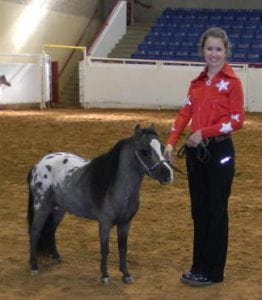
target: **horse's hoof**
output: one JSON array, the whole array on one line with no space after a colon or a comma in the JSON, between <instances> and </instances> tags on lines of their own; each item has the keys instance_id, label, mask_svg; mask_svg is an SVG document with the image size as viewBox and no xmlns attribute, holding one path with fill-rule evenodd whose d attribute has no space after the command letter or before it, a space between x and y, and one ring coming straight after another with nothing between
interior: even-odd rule
<instances>
[{"instance_id":1,"label":"horse's hoof","mask_svg":"<svg viewBox=\"0 0 262 300\"><path fill-rule=\"evenodd\" d=\"M31 270L31 275L34 276L39 274L39 270Z\"/></svg>"},{"instance_id":2,"label":"horse's hoof","mask_svg":"<svg viewBox=\"0 0 262 300\"><path fill-rule=\"evenodd\" d=\"M126 284L130 284L134 283L134 278L133 280L132 276L125 276L127 277L123 276L122 281Z\"/></svg>"},{"instance_id":3,"label":"horse's hoof","mask_svg":"<svg viewBox=\"0 0 262 300\"><path fill-rule=\"evenodd\" d=\"M101 277L101 282L106 285L110 284L111 282L111 278L109 277Z\"/></svg>"}]
</instances>

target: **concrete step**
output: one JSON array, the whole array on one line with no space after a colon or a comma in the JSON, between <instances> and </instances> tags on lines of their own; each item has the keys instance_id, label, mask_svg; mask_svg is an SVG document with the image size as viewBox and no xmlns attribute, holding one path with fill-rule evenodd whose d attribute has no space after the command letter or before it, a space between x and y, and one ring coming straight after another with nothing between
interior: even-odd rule
<instances>
[{"instance_id":1,"label":"concrete step","mask_svg":"<svg viewBox=\"0 0 262 300\"><path fill-rule=\"evenodd\" d=\"M138 44L139 44L143 41L145 36L149 31L152 25L151 23L147 24L136 24L127 28L127 32L120 41L116 44L114 49L112 49L111 53L109 53L108 57L117 58L130 58L131 54L132 54L136 51Z\"/></svg>"},{"instance_id":2,"label":"concrete step","mask_svg":"<svg viewBox=\"0 0 262 300\"><path fill-rule=\"evenodd\" d=\"M76 70L73 70L71 75L70 75L66 85L62 91L61 91L59 99L60 99L60 104L61 106L72 107L78 107L79 105L79 83L78 68L74 69Z\"/></svg>"}]
</instances>

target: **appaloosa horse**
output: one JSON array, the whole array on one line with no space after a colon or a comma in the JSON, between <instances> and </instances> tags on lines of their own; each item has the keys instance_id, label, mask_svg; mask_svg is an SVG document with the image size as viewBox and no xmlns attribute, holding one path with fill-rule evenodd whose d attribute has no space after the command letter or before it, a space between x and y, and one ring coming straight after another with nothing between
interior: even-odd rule
<instances>
[{"instance_id":1,"label":"appaloosa horse","mask_svg":"<svg viewBox=\"0 0 262 300\"><path fill-rule=\"evenodd\" d=\"M120 260L119 268L123 275L123 283L132 283L133 279L128 270L126 261L127 251L127 240L131 221L139 208L139 193L142 181L145 174L157 180L162 184L169 184L173 179L173 172L169 164L163 156L163 147L153 126L146 128L141 128L137 125L133 136L120 141L107 153L90 160L86 160L70 153L54 153L46 155L32 168L28 175L29 191L28 217L30 241L30 262L32 274L38 273L37 252L43 250L59 263L60 257L56 248L55 235L56 229L66 212L85 218L98 221L101 251L101 279L103 283L110 283L110 278L107 268L107 258L109 251L109 237L112 226L117 225L118 245Z\"/></svg>"}]
</instances>

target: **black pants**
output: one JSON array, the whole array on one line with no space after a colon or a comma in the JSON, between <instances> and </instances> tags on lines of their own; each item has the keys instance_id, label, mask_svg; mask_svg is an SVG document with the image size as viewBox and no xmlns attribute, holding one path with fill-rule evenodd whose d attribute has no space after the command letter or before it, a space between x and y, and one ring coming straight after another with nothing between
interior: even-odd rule
<instances>
[{"instance_id":1,"label":"black pants","mask_svg":"<svg viewBox=\"0 0 262 300\"><path fill-rule=\"evenodd\" d=\"M215 282L223 281L224 275L224 269L226 261L228 241L228 200L231 190L234 173L234 163L235 159L234 148L231 138L218 143L210 142L206 148L210 154L209 162L201 162L198 157L196 148L192 148L187 147L187 167L191 204L192 215L194 226L194 235L193 262L191 272L201 273L207 276L211 280Z\"/></svg>"}]
</instances>

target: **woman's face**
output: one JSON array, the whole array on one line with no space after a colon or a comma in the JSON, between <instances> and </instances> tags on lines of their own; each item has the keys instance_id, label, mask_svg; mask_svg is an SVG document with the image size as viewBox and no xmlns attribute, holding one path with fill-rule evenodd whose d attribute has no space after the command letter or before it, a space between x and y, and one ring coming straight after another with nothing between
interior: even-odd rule
<instances>
[{"instance_id":1,"label":"woman's face","mask_svg":"<svg viewBox=\"0 0 262 300\"><path fill-rule=\"evenodd\" d=\"M225 62L226 56L226 50L223 42L221 38L212 37L208 37L205 42L203 50L203 54L204 58L207 63L209 68L219 68L223 66Z\"/></svg>"}]
</instances>

